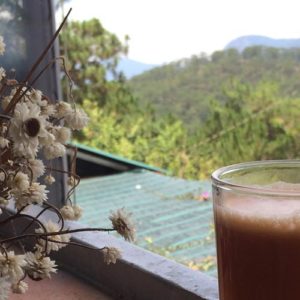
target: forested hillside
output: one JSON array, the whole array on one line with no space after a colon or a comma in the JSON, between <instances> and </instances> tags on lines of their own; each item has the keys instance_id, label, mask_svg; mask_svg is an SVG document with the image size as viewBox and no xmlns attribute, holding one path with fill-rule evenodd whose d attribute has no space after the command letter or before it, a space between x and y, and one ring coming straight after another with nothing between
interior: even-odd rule
<instances>
[{"instance_id":1,"label":"forested hillside","mask_svg":"<svg viewBox=\"0 0 300 300\"><path fill-rule=\"evenodd\" d=\"M271 49L258 47L246 49L241 54L233 50L215 52L211 58L197 56L155 69L130 81L130 88L124 76L117 69L119 57L127 51L126 41L122 42L104 28L97 19L81 22L71 22L61 35L61 48L68 61L67 68L74 81L72 94L76 101L80 103L90 116L90 124L75 139L90 146L160 167L170 171L173 175L189 178L208 178L213 170L228 164L251 160L270 159L297 158L300 153L300 90L299 86L300 70L300 49L289 50ZM64 98L72 101L67 76L63 76ZM107 73L113 74L112 80L107 80Z\"/></svg>"},{"instance_id":2,"label":"forested hillside","mask_svg":"<svg viewBox=\"0 0 300 300\"><path fill-rule=\"evenodd\" d=\"M241 54L236 49L230 49L213 53L211 57L203 55L197 56L179 61L157 68L135 77L129 81L130 86L134 94L139 98L141 103L145 105L151 103L157 111L163 114L172 113L176 115L192 128L198 127L200 123L206 120L210 113L210 101L216 100L222 103L226 100L226 93L223 92L237 80L242 83L246 83L249 87L254 86L263 81L276 83L278 90L278 95L285 97L296 97L300 96L300 49L296 48L290 49L267 48L260 46L245 49Z\"/></svg>"}]
</instances>

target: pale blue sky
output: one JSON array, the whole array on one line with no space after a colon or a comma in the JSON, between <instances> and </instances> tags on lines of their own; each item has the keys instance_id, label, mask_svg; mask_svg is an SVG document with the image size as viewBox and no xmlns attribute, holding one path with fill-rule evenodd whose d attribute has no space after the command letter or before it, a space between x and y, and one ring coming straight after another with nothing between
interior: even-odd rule
<instances>
[{"instance_id":1,"label":"pale blue sky","mask_svg":"<svg viewBox=\"0 0 300 300\"><path fill-rule=\"evenodd\" d=\"M129 49L129 58L143 62L159 64L205 52L209 54L216 50L220 50L231 40L239 36L252 34L269 36L275 38L300 38L300 0L190 0L73 0L65 6L65 10L72 6L72 19L82 20L94 17L99 18L106 29L116 34L122 40L126 33L130 36Z\"/></svg>"}]
</instances>

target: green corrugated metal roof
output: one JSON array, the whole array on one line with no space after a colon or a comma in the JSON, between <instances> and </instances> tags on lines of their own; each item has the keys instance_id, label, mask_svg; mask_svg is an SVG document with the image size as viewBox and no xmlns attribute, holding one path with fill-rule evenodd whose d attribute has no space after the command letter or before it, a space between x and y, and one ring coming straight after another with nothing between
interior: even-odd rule
<instances>
[{"instance_id":1,"label":"green corrugated metal roof","mask_svg":"<svg viewBox=\"0 0 300 300\"><path fill-rule=\"evenodd\" d=\"M76 148L80 150L84 150L92 154L96 155L115 161L129 165L130 165L137 168L141 168L152 171L163 173L167 174L167 170L162 169L154 166L148 165L144 163L138 161L132 160L113 154L84 145L79 143L73 142L70 144L76 147Z\"/></svg>"},{"instance_id":2,"label":"green corrugated metal roof","mask_svg":"<svg viewBox=\"0 0 300 300\"><path fill-rule=\"evenodd\" d=\"M144 170L135 170L114 175L87 179L82 179L76 193L76 202L84 208L84 214L81 221L92 226L110 226L109 215L111 211L123 207L132 212L137 225L137 245L164 255L178 261L191 261L195 263L205 260L214 260L215 254L215 243L214 239L212 205L211 201L197 201L202 192L210 192L210 181L192 181L168 176ZM207 272L216 275L216 269L214 264Z\"/></svg>"}]
</instances>

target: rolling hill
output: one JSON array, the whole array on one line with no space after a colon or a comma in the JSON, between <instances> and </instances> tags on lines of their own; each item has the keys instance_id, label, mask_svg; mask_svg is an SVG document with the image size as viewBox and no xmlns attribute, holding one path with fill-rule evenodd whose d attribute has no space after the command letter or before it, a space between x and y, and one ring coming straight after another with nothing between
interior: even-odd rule
<instances>
[{"instance_id":1,"label":"rolling hill","mask_svg":"<svg viewBox=\"0 0 300 300\"><path fill-rule=\"evenodd\" d=\"M183 59L163 66L158 67L132 78L129 82L130 87L139 100L144 105L151 104L161 114L173 114L179 117L190 127L198 127L205 120L209 110L211 101L224 101L224 91L228 90L237 81L248 84L249 86L254 85L262 81L266 81L274 83L278 88L278 94L284 97L291 96L300 96L300 87L299 83L300 75L300 49L296 48L287 49L258 46L246 48L241 52L235 49L230 48L220 51L214 52L211 56L197 55L187 59Z\"/></svg>"}]
</instances>

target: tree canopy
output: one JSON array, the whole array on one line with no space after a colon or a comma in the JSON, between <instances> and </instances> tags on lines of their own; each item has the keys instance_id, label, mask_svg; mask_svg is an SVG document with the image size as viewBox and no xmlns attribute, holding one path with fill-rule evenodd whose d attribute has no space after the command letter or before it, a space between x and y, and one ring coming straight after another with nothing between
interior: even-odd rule
<instances>
[{"instance_id":1,"label":"tree canopy","mask_svg":"<svg viewBox=\"0 0 300 300\"><path fill-rule=\"evenodd\" d=\"M160 114L171 113L179 117L192 130L200 126L209 118L210 108L210 101L215 100L223 102L227 99L223 89L230 85L232 80L237 80L250 86L254 86L263 81L274 82L278 88L278 95L282 97L300 97L300 87L299 83L300 73L300 48L295 48L287 49L271 48L260 46L246 48L242 53L234 49L229 49L215 52L210 56L203 54L197 55L158 67L135 77L130 80L129 84L135 94L144 105L151 103Z\"/></svg>"},{"instance_id":2,"label":"tree canopy","mask_svg":"<svg viewBox=\"0 0 300 300\"><path fill-rule=\"evenodd\" d=\"M210 58L202 54L155 69L135 78L128 83L122 74L116 71L119 58L128 51L126 40L122 43L111 33L105 29L97 19L88 21L70 23L61 36L62 49L68 58L70 73L74 81L74 95L91 117L90 124L76 139L83 143L103 150L167 169L174 175L189 178L208 178L214 169L233 163L252 160L294 158L298 156L300 146L299 141L300 93L297 77L299 71L300 49L285 50L259 47L250 48L239 54L236 50L217 51ZM64 77L64 95L68 98L68 84Z\"/></svg>"}]
</instances>

